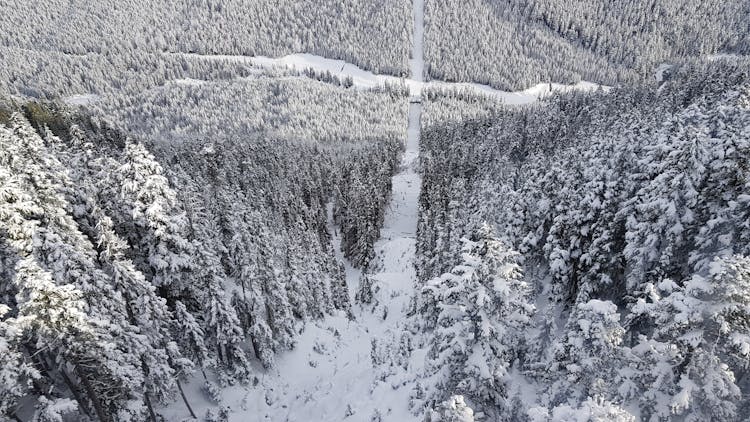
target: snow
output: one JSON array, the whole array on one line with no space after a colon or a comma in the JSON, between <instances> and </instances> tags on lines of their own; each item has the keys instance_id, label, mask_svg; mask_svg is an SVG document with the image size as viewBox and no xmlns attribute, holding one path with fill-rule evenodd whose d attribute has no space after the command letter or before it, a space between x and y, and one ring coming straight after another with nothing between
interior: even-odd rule
<instances>
[{"instance_id":1,"label":"snow","mask_svg":"<svg viewBox=\"0 0 750 422\"><path fill-rule=\"evenodd\" d=\"M198 86L204 84L206 81L190 78L185 78L181 79L176 79L171 82L177 85Z\"/></svg>"},{"instance_id":2,"label":"snow","mask_svg":"<svg viewBox=\"0 0 750 422\"><path fill-rule=\"evenodd\" d=\"M80 95L75 95L64 98L63 102L69 105L78 106L83 106L91 104L99 100L101 96L94 94L78 94Z\"/></svg>"},{"instance_id":3,"label":"snow","mask_svg":"<svg viewBox=\"0 0 750 422\"><path fill-rule=\"evenodd\" d=\"M391 363L391 356L386 353L373 359L372 353L396 350L407 319L406 314L416 280L414 264L418 206L421 182L417 167L419 151L421 102L410 103L405 149L398 172L393 178L392 194L379 240L375 245L376 256L373 265L373 304L361 305L353 303L362 271L353 268L340 251L340 236L332 218L332 207L329 207L329 227L337 257L344 264L354 318L350 320L343 313L318 321L309 322L299 337L296 348L277 357L277 367L269 372L259 369L257 385L228 387L223 392L223 404L231 409L230 421L370 421L374 414L380 413L385 420L409 422L421 420L421 415L413 415L409 409L409 400L417 374L421 373L426 351L416 350L409 357L408 370ZM318 70L337 70L351 76L359 87L375 87L383 78L340 61L329 60L310 55L294 55L278 60L254 57L254 63L269 66L281 63L301 68L312 67ZM217 405L208 401L202 392L200 379L196 378L184 387L199 418ZM162 411L168 420L178 420L188 416L183 404L178 402ZM423 67L420 62L411 68L417 72ZM421 63L421 51L415 54Z\"/></svg>"},{"instance_id":4,"label":"snow","mask_svg":"<svg viewBox=\"0 0 750 422\"><path fill-rule=\"evenodd\" d=\"M413 13L414 21L412 57L410 63L411 76L414 81L419 82L423 82L424 70L423 48L424 40L424 0L413 0Z\"/></svg>"},{"instance_id":5,"label":"snow","mask_svg":"<svg viewBox=\"0 0 750 422\"><path fill-rule=\"evenodd\" d=\"M585 304L580 304L579 308L587 310L593 313L606 316L611 315L617 312L617 306L610 301L604 301L596 299L592 299Z\"/></svg>"},{"instance_id":6,"label":"snow","mask_svg":"<svg viewBox=\"0 0 750 422\"><path fill-rule=\"evenodd\" d=\"M708 61L709 60L737 60L742 58L746 56L744 56L736 54L726 53L718 53L716 54L712 54L707 56Z\"/></svg>"},{"instance_id":7,"label":"snow","mask_svg":"<svg viewBox=\"0 0 750 422\"><path fill-rule=\"evenodd\" d=\"M281 68L302 72L308 69L312 69L318 72L328 72L340 78L351 78L355 89L366 90L381 87L387 84L395 85L403 83L408 87L413 98L420 98L424 88L465 88L490 97L509 105L520 105L532 103L553 92L609 90L610 87L584 81L571 85L552 83L541 83L521 91L510 92L495 89L487 85L473 83L433 81L423 82L423 59L417 64L414 59L410 60L412 76L407 79L389 75L381 75L362 69L355 65L341 60L337 60L306 53L296 53L277 58L273 58L262 56L253 56L200 55L194 54L188 55L197 58L213 60L232 61L251 64L256 67L271 70ZM422 58L422 53L412 53L413 57ZM422 46L422 40L415 42L415 46ZM421 34L423 31L415 31L415 35Z\"/></svg>"}]
</instances>

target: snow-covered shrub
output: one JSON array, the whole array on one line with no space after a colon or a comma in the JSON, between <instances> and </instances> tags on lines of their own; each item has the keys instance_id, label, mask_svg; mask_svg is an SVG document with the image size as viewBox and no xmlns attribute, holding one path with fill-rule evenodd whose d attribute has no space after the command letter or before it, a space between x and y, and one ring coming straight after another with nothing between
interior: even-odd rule
<instances>
[{"instance_id":1,"label":"snow-covered shrub","mask_svg":"<svg viewBox=\"0 0 750 422\"><path fill-rule=\"evenodd\" d=\"M463 396L458 395L450 397L448 400L442 402L434 409L428 409L425 415L424 422L474 422L475 420L473 410L466 404Z\"/></svg>"}]
</instances>

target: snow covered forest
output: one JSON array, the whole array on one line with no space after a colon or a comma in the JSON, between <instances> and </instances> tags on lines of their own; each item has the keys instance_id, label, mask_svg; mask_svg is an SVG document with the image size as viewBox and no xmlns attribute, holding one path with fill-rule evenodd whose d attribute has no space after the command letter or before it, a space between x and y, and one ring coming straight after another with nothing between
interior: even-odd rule
<instances>
[{"instance_id":1,"label":"snow covered forest","mask_svg":"<svg viewBox=\"0 0 750 422\"><path fill-rule=\"evenodd\" d=\"M4 348L18 352L4 361L4 380L13 388L3 393L2 412L7 412L32 388L54 395L67 390L77 399L81 413L103 420L146 420L152 403L173 395L178 381L187 374L198 369L206 379L206 390L215 395L219 385L248 381L255 372L249 354L265 367L273 366L275 353L294 346L298 321L350 308L342 265L334 258L328 228L327 204L333 201L333 217L343 235L345 256L355 264L368 260L382 220L391 176L400 148L398 131L370 120L372 132L384 135L366 139L337 132L334 120L327 120L328 130L316 127L294 140L294 120L286 128L268 123L268 133L243 126L224 138L208 140L200 136L202 126L215 130L208 117L203 125L173 119L170 127L160 127L160 142L149 147L90 117L80 116L39 103L26 103L20 110L6 109L2 137L2 264L4 314L12 310L14 324L4 326L3 334L24 330L26 335L5 339ZM355 107L372 98L326 94L327 87L308 87L334 107ZM40 396L40 413L58 411L71 400ZM154 118L194 111L164 106L145 111ZM289 101L288 114L301 104L283 95L284 83L272 83L276 101ZM376 112L392 109L391 119L404 112L387 93ZM123 106L122 122L131 122L135 134L139 116L131 116ZM183 127L199 137L176 142ZM362 106L355 115L361 118L374 112ZM246 111L262 102L248 97Z\"/></svg>"},{"instance_id":2,"label":"snow covered forest","mask_svg":"<svg viewBox=\"0 0 750 422\"><path fill-rule=\"evenodd\" d=\"M0 421L27 422L297 421L426 422L747 421L750 415L750 61L750 4L744 1L387 0L383 1L204 0L166 1L0 1Z\"/></svg>"},{"instance_id":3,"label":"snow covered forest","mask_svg":"<svg viewBox=\"0 0 750 422\"><path fill-rule=\"evenodd\" d=\"M750 13L750 4L742 0L640 0L632 1L598 0L426 0L425 48L426 74L437 80L478 82L502 89L523 89L541 82L576 82L581 79L609 85L621 83L632 84L652 77L654 68L664 62L719 53L747 54L750 50L747 20Z\"/></svg>"},{"instance_id":4,"label":"snow covered forest","mask_svg":"<svg viewBox=\"0 0 750 422\"><path fill-rule=\"evenodd\" d=\"M450 99L438 97L426 105L423 120L422 184L417 254L421 293L416 300L419 330L429 344L428 363L436 380L435 396L440 399L459 391L495 419L519 420L541 414L569 414L571 402L594 408L592 420L627 420L626 411L643 420L744 420L750 413L748 366L750 355L750 242L750 181L747 164L750 159L750 83L748 60L691 64L676 70L663 84L620 89L607 93L560 95L523 109L473 107L473 117L456 122L442 117L455 107L487 100L459 94Z\"/></svg>"},{"instance_id":5,"label":"snow covered forest","mask_svg":"<svg viewBox=\"0 0 750 422\"><path fill-rule=\"evenodd\" d=\"M307 52L330 58L341 59L380 73L407 74L411 28L411 3L403 0L384 0L377 2L363 0L333 1L256 0L250 1L224 0L109 0L93 2L82 0L49 0L29 2L3 0L0 4L4 12L0 19L1 32L0 45L15 50L51 51L76 56L102 56L105 61L113 54L127 56L164 52L212 55L280 56L294 52Z\"/></svg>"}]
</instances>

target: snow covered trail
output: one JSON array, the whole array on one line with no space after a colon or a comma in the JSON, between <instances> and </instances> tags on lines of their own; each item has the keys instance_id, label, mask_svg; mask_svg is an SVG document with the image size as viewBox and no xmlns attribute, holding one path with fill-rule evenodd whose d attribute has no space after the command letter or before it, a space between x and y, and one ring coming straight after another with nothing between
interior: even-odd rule
<instances>
[{"instance_id":1,"label":"snow covered trail","mask_svg":"<svg viewBox=\"0 0 750 422\"><path fill-rule=\"evenodd\" d=\"M302 72L308 69L312 69L318 72L328 72L340 78L351 78L354 88L364 90L380 87L386 84L404 84L409 88L411 95L419 97L425 88L466 88L498 100L510 105L520 105L532 103L551 92L584 91L593 91L600 88L607 90L608 87L585 81L572 85L541 83L524 90L511 92L499 90L483 84L473 83L436 81L423 82L424 63L421 50L423 46L422 37L414 43L414 49L421 51L412 53L410 64L412 75L408 78L400 78L395 76L376 74L344 61L331 59L307 53L298 53L276 58L260 56L237 56L184 54L194 58L206 60L217 60L244 63L263 69L274 69L283 68ZM423 24L422 8L415 6L415 20ZM424 28L414 30L415 36L423 36ZM415 5L422 2L424 0L415 0Z\"/></svg>"},{"instance_id":2,"label":"snow covered trail","mask_svg":"<svg viewBox=\"0 0 750 422\"><path fill-rule=\"evenodd\" d=\"M340 235L333 224L332 207L329 207L329 226L338 260L344 262L354 318L350 320L343 312L320 321L310 321L300 335L295 349L278 355L276 369L269 371L258 369L259 382L255 385L229 387L223 390L223 404L231 409L230 421L368 422L378 414L382 421L415 422L422 420L409 411L409 399L424 358L420 350L412 355L407 368L391 364L391 354L397 349L407 318L406 314L413 293L416 276L414 265L416 231L421 180L417 168L419 144L421 103L414 103L410 106L407 141L399 170L393 177L392 197L385 218L380 240L375 244L376 257L373 262L373 302L369 304L354 304L354 296L359 286L361 271L351 267L340 251ZM216 408L200 390L202 382L197 378L185 387L198 417L205 415L207 410ZM184 406L177 402L162 411L167 420L180 420L187 416Z\"/></svg>"}]
</instances>

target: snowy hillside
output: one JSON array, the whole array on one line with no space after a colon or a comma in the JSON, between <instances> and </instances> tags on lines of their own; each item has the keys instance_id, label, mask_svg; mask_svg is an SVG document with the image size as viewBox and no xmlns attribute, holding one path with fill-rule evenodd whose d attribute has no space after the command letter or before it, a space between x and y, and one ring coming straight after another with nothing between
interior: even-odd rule
<instances>
[{"instance_id":1,"label":"snowy hillside","mask_svg":"<svg viewBox=\"0 0 750 422\"><path fill-rule=\"evenodd\" d=\"M111 1L47 0L4 4L0 24L0 238L0 420L23 422L299 421L322 422L423 422L744 421L750 419L750 66L746 21L750 10L742 1L610 4L606 1L424 0L368 2L265 0Z\"/></svg>"},{"instance_id":2,"label":"snowy hillside","mask_svg":"<svg viewBox=\"0 0 750 422\"><path fill-rule=\"evenodd\" d=\"M742 0L633 0L625 2L606 0L426 0L425 52L427 76L440 80L484 83L499 89L520 89L542 82L571 83L582 80L608 85L636 85L650 78L653 71L664 62L672 63L719 53L749 54L750 50L750 33L747 22L750 17L750 4Z\"/></svg>"}]
</instances>

